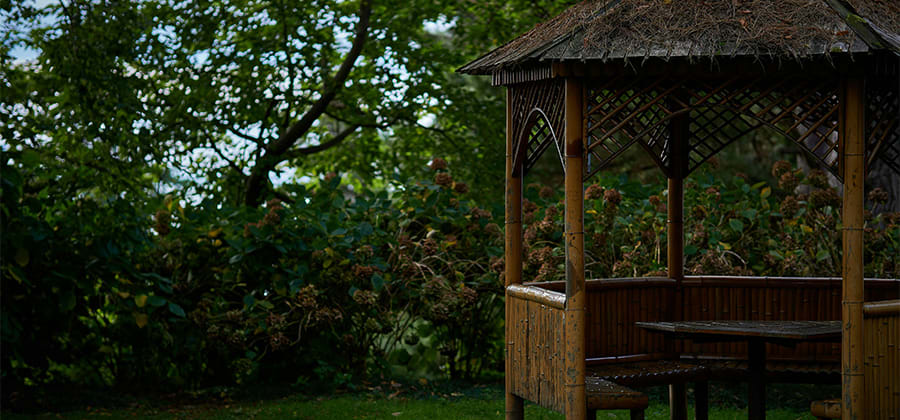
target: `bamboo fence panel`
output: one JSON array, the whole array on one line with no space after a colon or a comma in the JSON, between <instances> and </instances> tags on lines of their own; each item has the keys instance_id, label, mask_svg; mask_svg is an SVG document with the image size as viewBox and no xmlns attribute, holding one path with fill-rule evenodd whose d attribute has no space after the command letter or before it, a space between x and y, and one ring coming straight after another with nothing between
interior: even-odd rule
<instances>
[{"instance_id":1,"label":"bamboo fence panel","mask_svg":"<svg viewBox=\"0 0 900 420\"><path fill-rule=\"evenodd\" d=\"M507 287L507 304L510 308L508 322L512 327L512 335L510 356L510 392L544 407L563 412L565 406L564 369L565 296L559 293L529 286L512 285Z\"/></svg>"},{"instance_id":2,"label":"bamboo fence panel","mask_svg":"<svg viewBox=\"0 0 900 420\"><path fill-rule=\"evenodd\" d=\"M688 276L683 284L686 290L682 310L684 320L841 320L841 288L840 279L826 278L777 278L710 276ZM840 343L802 343L794 348L772 344L767 345L767 359L776 360L836 362L840 360ZM685 344L683 353L726 358L746 358L747 351L745 343L735 342L724 346L719 343L697 344ZM866 281L866 293L868 297L876 297L880 299L900 297L900 280L871 279Z\"/></svg>"},{"instance_id":3,"label":"bamboo fence panel","mask_svg":"<svg viewBox=\"0 0 900 420\"><path fill-rule=\"evenodd\" d=\"M747 354L746 344L741 342L722 344L695 344L687 340L678 340L670 350L666 348L666 338L634 326L634 322L668 321L668 303L675 294L675 280L662 278L627 278L617 279L590 280L586 282L587 304L586 358L590 362L601 363L660 358L672 352L710 357L745 359ZM839 320L841 313L841 279L834 278L736 277L732 276L689 276L684 280L681 300L676 302L682 320ZM840 359L840 343L802 343L793 348L775 345L767 345L767 357L772 360L837 363ZM866 300L900 298L900 279L870 279L866 281ZM531 283L517 287L531 290L531 299L537 299L545 305L560 297L565 285L561 282ZM547 323L559 322L561 330L562 320L555 315L547 318ZM552 346L559 351L561 345L554 342ZM560 335L552 336L561 341Z\"/></svg>"},{"instance_id":4,"label":"bamboo fence panel","mask_svg":"<svg viewBox=\"0 0 900 420\"><path fill-rule=\"evenodd\" d=\"M900 415L900 300L893 300L884 302L868 302L864 308L864 323L863 328L865 340L864 347L865 356L864 369L865 386L864 405L867 409L866 419L891 419L896 420Z\"/></svg>"}]
</instances>

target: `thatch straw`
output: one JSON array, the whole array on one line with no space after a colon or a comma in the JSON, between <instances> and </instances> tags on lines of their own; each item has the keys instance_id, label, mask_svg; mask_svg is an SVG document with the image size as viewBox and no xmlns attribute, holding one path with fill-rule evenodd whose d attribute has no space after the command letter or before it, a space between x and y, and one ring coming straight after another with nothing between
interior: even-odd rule
<instances>
[{"instance_id":1,"label":"thatch straw","mask_svg":"<svg viewBox=\"0 0 900 420\"><path fill-rule=\"evenodd\" d=\"M462 72L479 73L539 59L601 59L656 56L677 57L748 55L799 58L839 51L865 51L866 47L836 12L823 0L587 0L571 7L556 17L537 26L525 34L462 68ZM893 0L852 0L852 4L862 16L871 16L872 22L893 33L900 32L900 6Z\"/></svg>"}]
</instances>

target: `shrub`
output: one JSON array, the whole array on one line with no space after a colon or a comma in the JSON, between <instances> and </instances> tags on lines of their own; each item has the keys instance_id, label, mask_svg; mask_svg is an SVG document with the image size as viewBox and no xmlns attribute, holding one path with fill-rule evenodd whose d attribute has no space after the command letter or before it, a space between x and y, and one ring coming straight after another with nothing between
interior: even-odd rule
<instances>
[{"instance_id":1,"label":"shrub","mask_svg":"<svg viewBox=\"0 0 900 420\"><path fill-rule=\"evenodd\" d=\"M322 386L352 386L367 375L472 378L502 367L503 218L501 205L486 209L465 198L469 187L450 175L444 162L436 159L431 165L434 173L423 180L394 180L386 190L352 189L333 174L314 184L287 187L288 202L271 200L262 208L233 208L212 199L191 205L175 196L146 201L86 194L75 197L53 197L29 191L16 167L2 166L2 305L3 386L6 398L52 384L101 386L182 387L272 381ZM739 176L718 177L701 169L685 183L686 268L689 273L822 276L840 274L839 198L817 172L807 177L782 162L772 169L782 187L750 182ZM588 277L665 275L666 193L661 183L647 185L609 175L585 190L585 221ZM529 184L523 206L526 279L542 281L561 279L564 271L562 241L563 204L561 191ZM900 277L900 214L867 215L865 272L869 276ZM809 194L794 193L798 183L808 186Z\"/></svg>"}]
</instances>

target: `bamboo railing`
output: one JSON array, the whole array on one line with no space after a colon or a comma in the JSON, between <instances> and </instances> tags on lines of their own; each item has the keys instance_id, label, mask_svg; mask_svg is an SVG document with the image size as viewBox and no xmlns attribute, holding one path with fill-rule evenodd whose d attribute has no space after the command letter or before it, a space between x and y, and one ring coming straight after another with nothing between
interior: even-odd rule
<instances>
[{"instance_id":1,"label":"bamboo railing","mask_svg":"<svg viewBox=\"0 0 900 420\"><path fill-rule=\"evenodd\" d=\"M675 280L664 278L635 278L592 280L586 281L587 307L586 356L588 363L611 363L663 358L676 354L728 359L746 359L746 344L742 342L698 344L687 341L677 341L674 348L666 348L664 337L634 326L635 321L668 321L669 297L675 295L674 300L682 320L841 320L841 278L750 277L736 276L687 276L677 292ZM799 343L794 348L775 345L767 346L767 358L774 361L822 362L837 363L840 359L840 343ZM866 301L900 298L900 279L866 279ZM525 283L530 289L538 288L561 293L565 286L563 282Z\"/></svg>"},{"instance_id":2,"label":"bamboo railing","mask_svg":"<svg viewBox=\"0 0 900 420\"><path fill-rule=\"evenodd\" d=\"M865 364L864 368L865 384L864 404L867 419L900 419L900 300L868 302L864 305L864 340Z\"/></svg>"},{"instance_id":3,"label":"bamboo railing","mask_svg":"<svg viewBox=\"0 0 900 420\"><path fill-rule=\"evenodd\" d=\"M510 393L562 413L565 409L565 294L535 287L514 284L506 287L508 315L509 347L508 359L509 367L506 374Z\"/></svg>"},{"instance_id":4,"label":"bamboo railing","mask_svg":"<svg viewBox=\"0 0 900 420\"><path fill-rule=\"evenodd\" d=\"M685 279L681 304L682 317L686 320L841 320L841 301L841 278L742 277L728 276L692 276ZM769 360L838 362L841 357L841 346L839 342L821 343L798 343L794 348L767 343L766 353ZM676 346L678 353L729 358L746 358L746 342L699 344L683 341ZM900 281L884 279L866 279L865 290L867 300L899 297Z\"/></svg>"}]
</instances>

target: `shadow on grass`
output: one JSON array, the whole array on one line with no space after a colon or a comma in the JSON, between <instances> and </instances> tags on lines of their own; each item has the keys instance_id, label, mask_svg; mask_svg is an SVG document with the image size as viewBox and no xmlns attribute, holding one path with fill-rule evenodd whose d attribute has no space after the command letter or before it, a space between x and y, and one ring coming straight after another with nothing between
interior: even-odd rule
<instances>
[{"instance_id":1,"label":"shadow on grass","mask_svg":"<svg viewBox=\"0 0 900 420\"><path fill-rule=\"evenodd\" d=\"M231 419L244 418L267 419L293 418L304 419L442 419L455 420L503 418L503 387L498 384L477 384L454 382L426 383L404 383L386 381L381 383L359 384L354 391L341 390L324 394L314 389L300 389L289 386L273 386L241 388L212 388L195 392L149 395L123 395L107 392L86 391L55 393L40 400L44 405L17 412L4 411L3 419L36 418L176 418ZM773 384L768 387L768 419L812 418L808 410L810 401L840 395L840 385ZM746 419L746 384L714 382L710 384L710 416L715 419ZM667 389L663 387L644 389L650 397L651 404L646 413L648 419L668 419ZM563 419L562 415L528 403L526 410L526 419ZM605 411L598 414L598 419L628 419L628 411ZM693 399L689 388L689 401Z\"/></svg>"}]
</instances>

